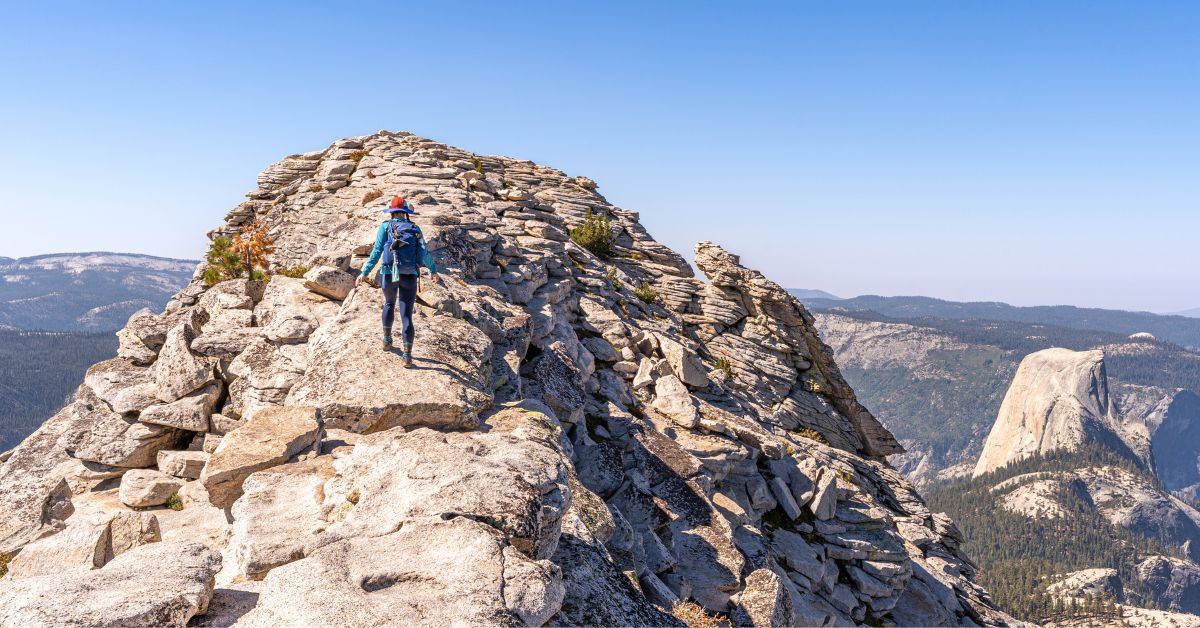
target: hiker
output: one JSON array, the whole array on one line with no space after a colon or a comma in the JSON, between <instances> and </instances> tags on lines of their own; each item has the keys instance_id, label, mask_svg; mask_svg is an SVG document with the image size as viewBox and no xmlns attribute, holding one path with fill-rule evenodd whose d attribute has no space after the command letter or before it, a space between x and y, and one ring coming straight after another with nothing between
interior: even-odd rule
<instances>
[{"instance_id":1,"label":"hiker","mask_svg":"<svg viewBox=\"0 0 1200 628\"><path fill-rule=\"evenodd\" d=\"M399 296L403 346L402 356L404 369L412 366L412 347L414 338L413 313L418 286L421 263L428 268L433 281L442 285L437 268L428 250L423 234L420 229L409 217L414 214L409 203L403 197L393 197L389 206L382 211L389 214L389 219L379 226L371 254L355 284L360 286L383 255L383 265L380 271L380 283L384 298L382 314L383 334L383 348L386 352L392 348L392 326L394 321L396 300Z\"/></svg>"}]
</instances>

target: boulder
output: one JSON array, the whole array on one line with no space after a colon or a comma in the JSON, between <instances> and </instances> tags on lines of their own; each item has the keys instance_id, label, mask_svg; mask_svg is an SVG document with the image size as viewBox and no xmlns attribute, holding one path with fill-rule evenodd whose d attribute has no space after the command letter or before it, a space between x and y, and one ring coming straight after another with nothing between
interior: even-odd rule
<instances>
[{"instance_id":1,"label":"boulder","mask_svg":"<svg viewBox=\"0 0 1200 628\"><path fill-rule=\"evenodd\" d=\"M243 279L230 279L216 284L208 288L200 297L197 302L197 306L209 314L210 319L218 315L223 311L234 310L253 310L254 303L253 298L247 294L247 281Z\"/></svg>"},{"instance_id":2,"label":"boulder","mask_svg":"<svg viewBox=\"0 0 1200 628\"><path fill-rule=\"evenodd\" d=\"M87 570L100 568L117 556L135 547L162 540L157 519L152 513L132 512L117 512L89 517L73 517L63 531L28 545L9 564L9 577L17 579L56 574L79 569Z\"/></svg>"},{"instance_id":3,"label":"boulder","mask_svg":"<svg viewBox=\"0 0 1200 628\"><path fill-rule=\"evenodd\" d=\"M638 390L654 384L656 382L658 375L654 360L650 358L642 358L638 364L636 373L633 378L632 384L633 390Z\"/></svg>"},{"instance_id":4,"label":"boulder","mask_svg":"<svg viewBox=\"0 0 1200 628\"><path fill-rule=\"evenodd\" d=\"M873 598L886 598L892 594L893 589L885 583L856 566L851 566L847 570L850 576L850 580L854 584L856 589L863 594Z\"/></svg>"},{"instance_id":5,"label":"boulder","mask_svg":"<svg viewBox=\"0 0 1200 628\"><path fill-rule=\"evenodd\" d=\"M170 403L153 405L146 408L139 414L138 420L144 423L159 425L197 432L203 432L209 430L209 418L222 392L221 384L213 382L194 393L190 394Z\"/></svg>"},{"instance_id":6,"label":"boulder","mask_svg":"<svg viewBox=\"0 0 1200 628\"><path fill-rule=\"evenodd\" d=\"M313 292L337 301L343 301L354 287L355 281L355 276L336 268L327 266L315 266L304 274L304 287Z\"/></svg>"},{"instance_id":7,"label":"boulder","mask_svg":"<svg viewBox=\"0 0 1200 628\"><path fill-rule=\"evenodd\" d=\"M237 378L229 384L229 399L222 408L222 413L229 417L238 418L253 413L257 408L282 404L291 388L307 370L309 363L309 353L307 345L275 344L264 338L258 338L250 343L243 352L231 361L226 371L229 376Z\"/></svg>"},{"instance_id":8,"label":"boulder","mask_svg":"<svg viewBox=\"0 0 1200 628\"><path fill-rule=\"evenodd\" d=\"M59 443L65 433L75 428L79 420L74 410L76 403L72 403L49 419L18 446L4 455L8 458L0 465L0 561L7 559L26 544L61 530L74 511L70 486L60 473L63 465L71 460Z\"/></svg>"},{"instance_id":9,"label":"boulder","mask_svg":"<svg viewBox=\"0 0 1200 628\"><path fill-rule=\"evenodd\" d=\"M709 384L707 370L692 351L676 340L661 334L655 334L659 347L672 373L681 381L688 386L695 387L704 387Z\"/></svg>"},{"instance_id":10,"label":"boulder","mask_svg":"<svg viewBox=\"0 0 1200 628\"><path fill-rule=\"evenodd\" d=\"M792 570L802 575L813 582L821 582L825 569L824 554L820 544L809 544L800 534L782 528L771 531L771 549Z\"/></svg>"},{"instance_id":11,"label":"boulder","mask_svg":"<svg viewBox=\"0 0 1200 628\"><path fill-rule=\"evenodd\" d=\"M158 519L155 515L147 512L121 512L114 515L109 524L109 551L106 555L106 561L134 548L161 540L161 531Z\"/></svg>"},{"instance_id":12,"label":"boulder","mask_svg":"<svg viewBox=\"0 0 1200 628\"><path fill-rule=\"evenodd\" d=\"M228 375L244 380L249 386L259 389L289 389L305 371L309 362L307 348L301 346L277 345L264 338L258 338L249 344L245 351L232 360L226 370Z\"/></svg>"},{"instance_id":13,"label":"boulder","mask_svg":"<svg viewBox=\"0 0 1200 628\"><path fill-rule=\"evenodd\" d=\"M223 435L239 427L243 422L238 419L226 416L222 414L213 414L210 418L210 432L219 435Z\"/></svg>"},{"instance_id":14,"label":"boulder","mask_svg":"<svg viewBox=\"0 0 1200 628\"><path fill-rule=\"evenodd\" d=\"M379 318L382 299L380 290L360 288L331 324L321 329L309 342L310 367L296 382L285 400L288 405L306 405L318 408L327 427L360 432L385 430L396 426L415 427L424 425L441 429L470 429L478 426L478 413L491 402L491 396L485 391L491 374L492 342L484 333L469 323L450 317L438 317L434 322L419 317L416 322L419 339L414 348L414 368L404 369L398 351L380 352Z\"/></svg>"},{"instance_id":15,"label":"boulder","mask_svg":"<svg viewBox=\"0 0 1200 628\"><path fill-rule=\"evenodd\" d=\"M530 384L529 396L536 398L540 397L553 411L559 419L569 423L578 423L582 417L585 399L583 390L585 375L579 368L565 342L555 341L530 363L528 380Z\"/></svg>"},{"instance_id":16,"label":"boulder","mask_svg":"<svg viewBox=\"0 0 1200 628\"><path fill-rule=\"evenodd\" d=\"M767 483L778 504L782 507L785 513L790 518L794 520L800 518L802 513L798 505L784 480L779 477L775 477Z\"/></svg>"},{"instance_id":17,"label":"boulder","mask_svg":"<svg viewBox=\"0 0 1200 628\"><path fill-rule=\"evenodd\" d=\"M560 227L543 222L534 220L527 220L524 224L525 233L535 237L554 241L565 242L570 239L569 235L566 230Z\"/></svg>"},{"instance_id":18,"label":"boulder","mask_svg":"<svg viewBox=\"0 0 1200 628\"><path fill-rule=\"evenodd\" d=\"M204 356L222 359L232 359L241 353L256 339L263 336L264 329L256 327L244 327L213 330L207 329L192 342L191 348L194 352Z\"/></svg>"},{"instance_id":19,"label":"boulder","mask_svg":"<svg viewBox=\"0 0 1200 628\"><path fill-rule=\"evenodd\" d=\"M319 324L317 320L312 318L297 315L289 317L277 317L269 324L262 329L263 335L271 341L284 344L293 344L306 342L311 335L317 328Z\"/></svg>"},{"instance_id":20,"label":"boulder","mask_svg":"<svg viewBox=\"0 0 1200 628\"><path fill-rule=\"evenodd\" d=\"M832 519L836 513L838 493L836 477L836 473L833 469L827 468L822 473L817 483L813 497L808 507L816 518L823 521Z\"/></svg>"},{"instance_id":21,"label":"boulder","mask_svg":"<svg viewBox=\"0 0 1200 628\"><path fill-rule=\"evenodd\" d=\"M321 428L314 407L286 406L260 409L242 425L225 435L221 443L213 453L200 476L200 480L208 491L212 503L221 508L228 508L242 493L242 483L251 473L283 464L296 455L315 446L319 441Z\"/></svg>"},{"instance_id":22,"label":"boulder","mask_svg":"<svg viewBox=\"0 0 1200 628\"><path fill-rule=\"evenodd\" d=\"M65 409L77 422L77 428L62 435L59 440L59 445L79 459L123 468L138 468L154 466L158 450L171 448L179 442L185 432L169 427L142 423L135 419L112 412L105 404L94 396L85 388L81 388L74 402Z\"/></svg>"},{"instance_id":23,"label":"boulder","mask_svg":"<svg viewBox=\"0 0 1200 628\"><path fill-rule=\"evenodd\" d=\"M503 534L488 525L462 516L443 521L437 519L412 522L387 535L353 538L318 549L304 559L273 569L264 580L257 606L241 618L239 625L251 628L287 625L336 625L348 627L392 625L400 617L407 626L485 625L494 626L543 626L560 608L564 593L560 568L548 561L534 561L506 546Z\"/></svg>"},{"instance_id":24,"label":"boulder","mask_svg":"<svg viewBox=\"0 0 1200 628\"><path fill-rule=\"evenodd\" d=\"M123 414L138 413L151 406L161 403L157 396L157 388L152 380L129 386L115 393L109 401L110 406L115 413Z\"/></svg>"},{"instance_id":25,"label":"boulder","mask_svg":"<svg viewBox=\"0 0 1200 628\"><path fill-rule=\"evenodd\" d=\"M200 474L208 460L209 454L202 451L163 450L157 453L157 468L164 473L178 478L189 479L198 479Z\"/></svg>"},{"instance_id":26,"label":"boulder","mask_svg":"<svg viewBox=\"0 0 1200 628\"><path fill-rule=\"evenodd\" d=\"M117 356L130 361L137 365L144 366L150 365L157 357L157 352L149 347L130 329L123 329L117 332L118 344Z\"/></svg>"},{"instance_id":27,"label":"boulder","mask_svg":"<svg viewBox=\"0 0 1200 628\"><path fill-rule=\"evenodd\" d=\"M159 400L167 403L175 401L205 386L214 380L213 366L206 358L195 356L189 348L197 333L191 325L185 322L178 325L168 332L155 367L155 376L156 390Z\"/></svg>"},{"instance_id":28,"label":"boulder","mask_svg":"<svg viewBox=\"0 0 1200 628\"><path fill-rule=\"evenodd\" d=\"M137 469L126 472L122 477L118 494L121 502L130 507L137 508L156 506L164 504L182 487L183 483L180 479L152 469Z\"/></svg>"},{"instance_id":29,"label":"boulder","mask_svg":"<svg viewBox=\"0 0 1200 628\"><path fill-rule=\"evenodd\" d=\"M208 609L203 616L197 616L190 621L188 626L199 628L228 628L235 625L240 618L254 608L257 603L262 585L261 581L243 581L216 587Z\"/></svg>"},{"instance_id":30,"label":"boulder","mask_svg":"<svg viewBox=\"0 0 1200 628\"><path fill-rule=\"evenodd\" d=\"M105 480L121 477L128 469L72 458L54 468L54 473L66 479L74 495L78 495L91 490Z\"/></svg>"},{"instance_id":31,"label":"boulder","mask_svg":"<svg viewBox=\"0 0 1200 628\"><path fill-rule=\"evenodd\" d=\"M89 520L79 517L73 517L64 530L26 546L7 567L10 577L15 580L31 577L57 574L77 569L94 569L104 565L109 547L109 520Z\"/></svg>"},{"instance_id":32,"label":"boulder","mask_svg":"<svg viewBox=\"0 0 1200 628\"><path fill-rule=\"evenodd\" d=\"M313 330L333 317L338 311L338 304L320 295L314 293L305 287L305 280L275 275L267 285L261 300L254 308L255 320L260 327L270 327L276 320L287 319L301 319L309 321Z\"/></svg>"},{"instance_id":33,"label":"boulder","mask_svg":"<svg viewBox=\"0 0 1200 628\"><path fill-rule=\"evenodd\" d=\"M428 517L465 516L487 522L504 532L512 545L535 560L552 556L559 538L562 517L571 500L567 481L569 464L562 453L558 440L558 425L545 408L528 402L521 406L507 407L487 417L487 432L438 432L424 427L408 432L396 430L361 436L351 454L337 461L338 475L324 487L326 509L336 509L351 504L343 520L329 526L320 542L385 534L406 520Z\"/></svg>"},{"instance_id":34,"label":"boulder","mask_svg":"<svg viewBox=\"0 0 1200 628\"><path fill-rule=\"evenodd\" d=\"M745 586L735 599L735 606L731 619L734 626L770 627L795 625L790 593L784 579L769 569L761 568L753 571L746 579Z\"/></svg>"},{"instance_id":35,"label":"boulder","mask_svg":"<svg viewBox=\"0 0 1200 628\"><path fill-rule=\"evenodd\" d=\"M89 368L84 377L84 384L100 399L116 410L115 406L120 405L124 408L132 402L137 405L132 399L118 404L117 400L120 395L129 389L137 387L140 392L146 384L152 384L154 380L150 369L135 365L132 361L118 357L98 363ZM123 409L117 411L121 413L138 410Z\"/></svg>"},{"instance_id":36,"label":"boulder","mask_svg":"<svg viewBox=\"0 0 1200 628\"><path fill-rule=\"evenodd\" d=\"M621 355L613 345L607 340L601 337L589 337L581 340L581 343L592 353L596 360L603 362L616 362L621 359Z\"/></svg>"},{"instance_id":37,"label":"boulder","mask_svg":"<svg viewBox=\"0 0 1200 628\"><path fill-rule=\"evenodd\" d=\"M253 323L253 312L247 309L221 309L210 315L210 319L205 324L203 328L205 332L211 332L215 333L225 331L243 329L252 327Z\"/></svg>"},{"instance_id":38,"label":"boulder","mask_svg":"<svg viewBox=\"0 0 1200 628\"><path fill-rule=\"evenodd\" d=\"M199 543L149 543L121 554L100 569L69 571L11 581L0 587L0 626L185 626L192 617L206 609L212 596L215 578L221 562L220 554Z\"/></svg>"},{"instance_id":39,"label":"boulder","mask_svg":"<svg viewBox=\"0 0 1200 628\"><path fill-rule=\"evenodd\" d=\"M334 473L330 458L323 456L312 460L280 466L251 474L243 483L243 495L234 502L231 509L234 523L230 546L238 576L260 581L271 569L302 558L328 523L323 517L322 506L324 484Z\"/></svg>"},{"instance_id":40,"label":"boulder","mask_svg":"<svg viewBox=\"0 0 1200 628\"><path fill-rule=\"evenodd\" d=\"M667 375L655 381L655 388L656 396L652 404L655 409L661 412L680 426L691 428L699 425L700 418L696 403L681 380L674 375Z\"/></svg>"}]
</instances>

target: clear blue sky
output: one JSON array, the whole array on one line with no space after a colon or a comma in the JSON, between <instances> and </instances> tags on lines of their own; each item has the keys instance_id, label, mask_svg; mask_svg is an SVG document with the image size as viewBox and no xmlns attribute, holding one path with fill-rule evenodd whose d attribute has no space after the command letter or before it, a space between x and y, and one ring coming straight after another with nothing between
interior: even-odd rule
<instances>
[{"instance_id":1,"label":"clear blue sky","mask_svg":"<svg viewBox=\"0 0 1200 628\"><path fill-rule=\"evenodd\" d=\"M406 130L480 152L528 158L596 179L610 200L639 212L655 237L689 254L696 240L717 240L786 286L821 288L840 294L914 294L1026 304L1060 303L1168 311L1200 306L1200 3L1182 2L957 2L687 3L436 3L170 2L6 3L0 25L0 256L105 249L198 258L206 243L203 236L251 188L258 171L286 154L320 148L336 138L388 129Z\"/></svg>"}]
</instances>

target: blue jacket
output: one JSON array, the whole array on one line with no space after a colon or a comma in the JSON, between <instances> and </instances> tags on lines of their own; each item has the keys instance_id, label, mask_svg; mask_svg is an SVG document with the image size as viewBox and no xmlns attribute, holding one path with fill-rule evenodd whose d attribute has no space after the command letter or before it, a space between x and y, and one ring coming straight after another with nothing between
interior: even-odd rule
<instances>
[{"instance_id":1,"label":"blue jacket","mask_svg":"<svg viewBox=\"0 0 1200 628\"><path fill-rule=\"evenodd\" d=\"M378 229L374 245L369 258L362 270L362 276L368 276L378 262L382 254L388 238L388 225L390 221L385 221ZM438 274L436 265L429 252L424 236L419 227L417 227L422 253L422 262L429 270L431 274ZM390 273L390 269L381 269L381 274Z\"/></svg>"}]
</instances>

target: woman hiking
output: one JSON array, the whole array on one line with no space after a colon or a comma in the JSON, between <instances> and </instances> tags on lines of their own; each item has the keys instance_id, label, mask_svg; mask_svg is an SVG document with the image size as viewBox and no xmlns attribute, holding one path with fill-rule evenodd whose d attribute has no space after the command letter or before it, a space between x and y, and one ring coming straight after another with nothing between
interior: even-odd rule
<instances>
[{"instance_id":1,"label":"woman hiking","mask_svg":"<svg viewBox=\"0 0 1200 628\"><path fill-rule=\"evenodd\" d=\"M425 239L419 227L408 218L414 213L409 203L401 197L393 197L389 206L382 210L390 216L378 229L374 245L369 258L356 281L356 286L361 285L382 255L383 263L380 272L380 283L384 298L382 313L383 335L383 348L386 352L392 348L392 326L394 321L396 301L399 296L403 346L402 355L404 369L412 366L412 347L414 338L413 313L418 286L420 264L428 268L434 281L440 285L442 281L426 245Z\"/></svg>"}]
</instances>

